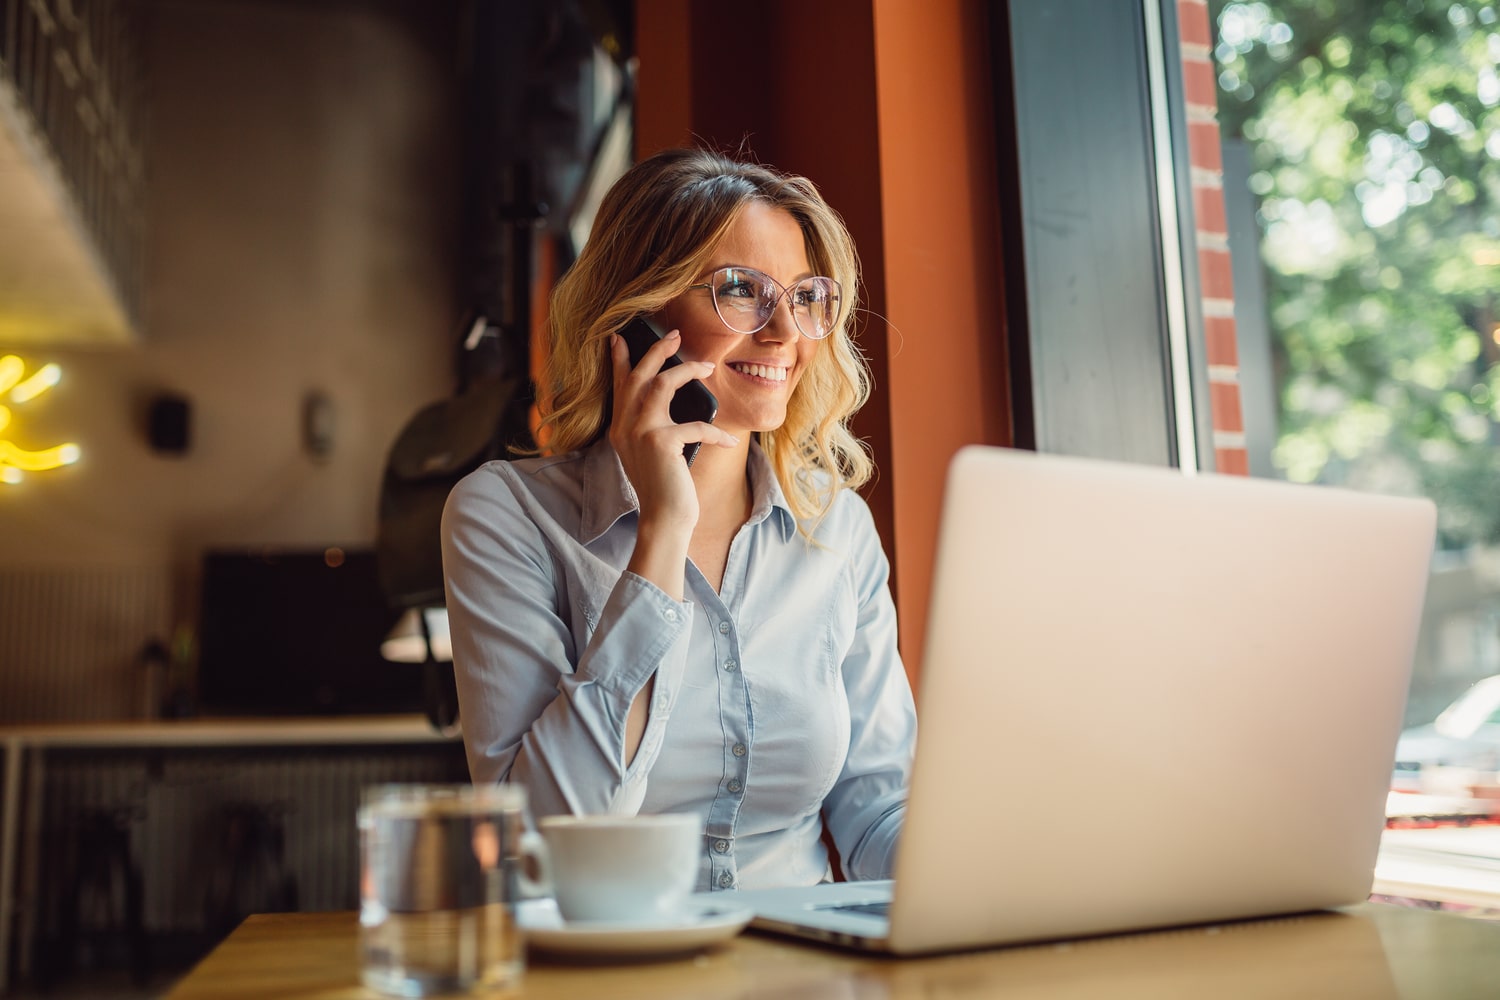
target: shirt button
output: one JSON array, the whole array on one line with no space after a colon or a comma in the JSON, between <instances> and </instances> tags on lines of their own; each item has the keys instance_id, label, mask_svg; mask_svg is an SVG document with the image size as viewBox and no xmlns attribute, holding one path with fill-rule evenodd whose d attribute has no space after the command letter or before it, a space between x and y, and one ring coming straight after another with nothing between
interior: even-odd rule
<instances>
[{"instance_id":1,"label":"shirt button","mask_svg":"<svg viewBox=\"0 0 1500 1000\"><path fill-rule=\"evenodd\" d=\"M674 608L668 608L663 611L663 616L666 621L674 623L678 620L678 611Z\"/></svg>"},{"instance_id":2,"label":"shirt button","mask_svg":"<svg viewBox=\"0 0 1500 1000\"><path fill-rule=\"evenodd\" d=\"M724 839L715 840L714 847L715 851L721 854L727 853L730 846L728 841Z\"/></svg>"},{"instance_id":3,"label":"shirt button","mask_svg":"<svg viewBox=\"0 0 1500 1000\"><path fill-rule=\"evenodd\" d=\"M727 785L728 790L733 793L739 793L743 788L742 783L737 779L731 779Z\"/></svg>"},{"instance_id":4,"label":"shirt button","mask_svg":"<svg viewBox=\"0 0 1500 1000\"><path fill-rule=\"evenodd\" d=\"M737 662L731 659L731 660L726 661L723 668L729 672L734 672L738 667Z\"/></svg>"},{"instance_id":5,"label":"shirt button","mask_svg":"<svg viewBox=\"0 0 1500 1000\"><path fill-rule=\"evenodd\" d=\"M722 872L718 879L718 884L720 888L731 888L734 883L734 879L731 873L727 872Z\"/></svg>"},{"instance_id":6,"label":"shirt button","mask_svg":"<svg viewBox=\"0 0 1500 1000\"><path fill-rule=\"evenodd\" d=\"M737 743L732 746L731 751L734 756L739 757L743 757L747 754L747 749L743 743Z\"/></svg>"},{"instance_id":7,"label":"shirt button","mask_svg":"<svg viewBox=\"0 0 1500 1000\"><path fill-rule=\"evenodd\" d=\"M718 625L718 631L722 634L728 634L731 630L731 624L727 621L721 621Z\"/></svg>"}]
</instances>

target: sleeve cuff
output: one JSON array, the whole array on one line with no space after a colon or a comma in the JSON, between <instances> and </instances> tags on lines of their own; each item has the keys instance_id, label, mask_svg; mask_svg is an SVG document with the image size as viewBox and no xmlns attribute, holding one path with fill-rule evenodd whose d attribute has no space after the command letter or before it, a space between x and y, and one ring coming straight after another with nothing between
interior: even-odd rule
<instances>
[{"instance_id":1,"label":"sleeve cuff","mask_svg":"<svg viewBox=\"0 0 1500 1000\"><path fill-rule=\"evenodd\" d=\"M634 573L625 572L615 586L602 612L600 630L591 643L593 654L580 664L576 675L579 680L591 681L612 694L633 697L668 658L668 654L690 631L695 609L693 602L674 600L658 587ZM669 683L674 687L678 676L672 676Z\"/></svg>"}]
</instances>

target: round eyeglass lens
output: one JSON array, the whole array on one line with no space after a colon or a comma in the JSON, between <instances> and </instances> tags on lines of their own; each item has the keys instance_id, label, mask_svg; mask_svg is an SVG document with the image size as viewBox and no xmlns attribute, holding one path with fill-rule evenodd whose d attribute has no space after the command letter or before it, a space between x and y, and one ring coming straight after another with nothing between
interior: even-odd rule
<instances>
[{"instance_id":1,"label":"round eyeglass lens","mask_svg":"<svg viewBox=\"0 0 1500 1000\"><path fill-rule=\"evenodd\" d=\"M715 273L711 279L715 308L722 320L730 329L747 334L756 332L766 325L778 301L780 289L774 286L768 277L752 270L727 268Z\"/></svg>"},{"instance_id":2,"label":"round eyeglass lens","mask_svg":"<svg viewBox=\"0 0 1500 1000\"><path fill-rule=\"evenodd\" d=\"M837 282L825 277L810 277L796 284L789 292L795 321L803 334L816 339L824 338L832 331L838 316L840 297Z\"/></svg>"}]
</instances>

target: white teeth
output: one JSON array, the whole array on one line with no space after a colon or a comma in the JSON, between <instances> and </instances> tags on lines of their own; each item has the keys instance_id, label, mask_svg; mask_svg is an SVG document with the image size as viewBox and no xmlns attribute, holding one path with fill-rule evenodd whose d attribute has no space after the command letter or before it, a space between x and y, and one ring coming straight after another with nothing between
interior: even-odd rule
<instances>
[{"instance_id":1,"label":"white teeth","mask_svg":"<svg viewBox=\"0 0 1500 1000\"><path fill-rule=\"evenodd\" d=\"M783 368L756 364L740 363L735 363L730 366L741 373L777 382L785 381L787 376L787 369Z\"/></svg>"}]
</instances>

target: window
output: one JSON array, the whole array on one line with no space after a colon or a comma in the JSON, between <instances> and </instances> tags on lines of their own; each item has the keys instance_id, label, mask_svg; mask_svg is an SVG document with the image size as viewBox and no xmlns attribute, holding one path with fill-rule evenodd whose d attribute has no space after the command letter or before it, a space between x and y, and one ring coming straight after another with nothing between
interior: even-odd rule
<instances>
[{"instance_id":1,"label":"window","mask_svg":"<svg viewBox=\"0 0 1500 1000\"><path fill-rule=\"evenodd\" d=\"M1243 374L1241 387L1252 473L1433 499L1439 507L1439 539L1408 707L1400 770L1407 791L1439 793L1420 807L1423 814L1473 816L1500 790L1500 737L1489 747L1443 745L1439 714L1478 682L1500 674L1500 201L1500 6L1478 0L1209 0L1225 165L1224 188L1235 267L1235 312ZM1413 802L1393 795L1393 812L1409 812ZM1481 851L1500 856L1500 831Z\"/></svg>"}]
</instances>

